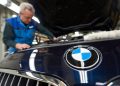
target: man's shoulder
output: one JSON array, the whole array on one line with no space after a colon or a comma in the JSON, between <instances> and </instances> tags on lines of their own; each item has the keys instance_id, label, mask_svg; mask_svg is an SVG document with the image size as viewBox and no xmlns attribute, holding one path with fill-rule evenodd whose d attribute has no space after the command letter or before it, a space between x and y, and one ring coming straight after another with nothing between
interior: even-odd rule
<instances>
[{"instance_id":1,"label":"man's shoulder","mask_svg":"<svg viewBox=\"0 0 120 86\"><path fill-rule=\"evenodd\" d=\"M17 20L18 22L17 17L13 17L11 18L7 18L6 21L6 25L9 25L15 28L17 28Z\"/></svg>"},{"instance_id":2,"label":"man's shoulder","mask_svg":"<svg viewBox=\"0 0 120 86\"><path fill-rule=\"evenodd\" d=\"M9 18L6 18L6 22L10 22L8 23L12 22L17 21L17 17L13 17Z\"/></svg>"},{"instance_id":3,"label":"man's shoulder","mask_svg":"<svg viewBox=\"0 0 120 86\"><path fill-rule=\"evenodd\" d=\"M31 20L34 25L37 26L38 24L38 22L37 22L33 19Z\"/></svg>"}]
</instances>

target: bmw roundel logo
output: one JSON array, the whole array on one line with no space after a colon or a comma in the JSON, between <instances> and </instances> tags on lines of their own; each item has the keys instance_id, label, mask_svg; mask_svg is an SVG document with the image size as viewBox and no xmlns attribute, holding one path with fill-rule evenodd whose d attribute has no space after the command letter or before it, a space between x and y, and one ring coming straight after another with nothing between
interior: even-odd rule
<instances>
[{"instance_id":1,"label":"bmw roundel logo","mask_svg":"<svg viewBox=\"0 0 120 86\"><path fill-rule=\"evenodd\" d=\"M65 64L66 62L68 66L74 69L79 70L87 70L88 71L95 68L99 66L102 60L102 55L100 51L96 48L91 46L87 46L79 45L80 46L75 46L70 48L65 52L64 56Z\"/></svg>"}]
</instances>

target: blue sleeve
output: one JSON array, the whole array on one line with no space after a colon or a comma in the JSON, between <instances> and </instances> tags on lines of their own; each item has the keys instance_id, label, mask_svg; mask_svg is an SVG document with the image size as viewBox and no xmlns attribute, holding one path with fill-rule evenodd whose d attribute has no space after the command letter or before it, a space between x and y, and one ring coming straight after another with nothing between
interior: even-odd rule
<instances>
[{"instance_id":1,"label":"blue sleeve","mask_svg":"<svg viewBox=\"0 0 120 86\"><path fill-rule=\"evenodd\" d=\"M15 47L16 43L14 40L15 39L15 35L13 29L13 27L8 23L6 23L3 34L3 40L4 44L8 47Z\"/></svg>"}]
</instances>

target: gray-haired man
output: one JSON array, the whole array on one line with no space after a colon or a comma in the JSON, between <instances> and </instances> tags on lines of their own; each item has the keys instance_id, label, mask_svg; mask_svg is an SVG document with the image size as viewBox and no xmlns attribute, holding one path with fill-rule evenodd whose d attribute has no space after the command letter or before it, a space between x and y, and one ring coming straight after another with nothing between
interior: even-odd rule
<instances>
[{"instance_id":1,"label":"gray-haired man","mask_svg":"<svg viewBox=\"0 0 120 86\"><path fill-rule=\"evenodd\" d=\"M8 52L12 54L18 50L21 49L19 50L30 48L35 35L35 31L37 30L42 33L47 35L49 39L50 38L52 39L54 37L52 33L49 32L46 28L41 25L40 25L32 19L33 15L34 15L35 11L34 7L29 3L23 2L25 3L21 3L20 7L20 11L18 16L13 18L10 18L6 19L6 23L3 35L3 41L6 45L8 48Z\"/></svg>"}]
</instances>

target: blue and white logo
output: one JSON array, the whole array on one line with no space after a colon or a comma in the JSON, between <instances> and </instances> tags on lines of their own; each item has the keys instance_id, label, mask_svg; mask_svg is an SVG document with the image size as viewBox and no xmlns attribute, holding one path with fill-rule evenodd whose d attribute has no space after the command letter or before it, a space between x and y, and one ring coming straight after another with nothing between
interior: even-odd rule
<instances>
[{"instance_id":1,"label":"blue and white logo","mask_svg":"<svg viewBox=\"0 0 120 86\"><path fill-rule=\"evenodd\" d=\"M91 57L91 53L88 49L82 48L76 48L78 49L74 49L72 52L72 56L73 58L74 59L78 61L85 61L90 59Z\"/></svg>"},{"instance_id":2,"label":"blue and white logo","mask_svg":"<svg viewBox=\"0 0 120 86\"><path fill-rule=\"evenodd\" d=\"M34 27L35 26L29 26L30 29Z\"/></svg>"},{"instance_id":3,"label":"blue and white logo","mask_svg":"<svg viewBox=\"0 0 120 86\"><path fill-rule=\"evenodd\" d=\"M87 70L88 71L95 68L99 66L102 60L102 55L100 51L96 48L91 46L87 46L79 45L78 46L74 46L68 49L64 54L64 59L66 64L71 68L77 70Z\"/></svg>"}]
</instances>

